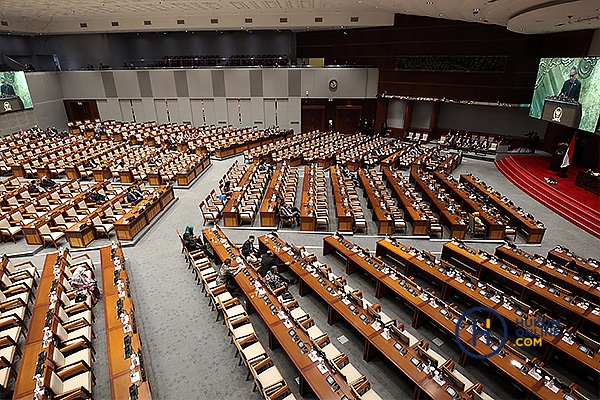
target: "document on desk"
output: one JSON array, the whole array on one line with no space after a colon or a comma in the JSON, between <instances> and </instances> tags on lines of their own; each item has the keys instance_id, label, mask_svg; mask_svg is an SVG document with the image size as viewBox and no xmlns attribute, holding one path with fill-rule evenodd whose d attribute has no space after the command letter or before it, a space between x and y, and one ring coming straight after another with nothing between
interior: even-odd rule
<instances>
[{"instance_id":1,"label":"document on desk","mask_svg":"<svg viewBox=\"0 0 600 400\"><path fill-rule=\"evenodd\" d=\"M545 386L554 393L558 393L559 389L557 386L552 383L546 381Z\"/></svg>"},{"instance_id":2,"label":"document on desk","mask_svg":"<svg viewBox=\"0 0 600 400\"><path fill-rule=\"evenodd\" d=\"M569 337L565 335L562 335L564 336L560 339L562 340L568 344L571 345L573 345L574 341Z\"/></svg>"},{"instance_id":3,"label":"document on desk","mask_svg":"<svg viewBox=\"0 0 600 400\"><path fill-rule=\"evenodd\" d=\"M318 368L321 373L323 374L327 374L329 372L326 366L322 363L320 363L319 365L318 363Z\"/></svg>"},{"instance_id":4,"label":"document on desk","mask_svg":"<svg viewBox=\"0 0 600 400\"><path fill-rule=\"evenodd\" d=\"M537 381L541 380L542 376L535 371L535 368L532 368L528 373L528 375L532 376Z\"/></svg>"},{"instance_id":5,"label":"document on desk","mask_svg":"<svg viewBox=\"0 0 600 400\"><path fill-rule=\"evenodd\" d=\"M136 383L140 382L141 379L140 375L141 374L137 371L130 374L131 382L135 384Z\"/></svg>"},{"instance_id":6,"label":"document on desk","mask_svg":"<svg viewBox=\"0 0 600 400\"><path fill-rule=\"evenodd\" d=\"M311 351L309 354L309 358L310 358L312 362L321 362L322 360L315 351Z\"/></svg>"},{"instance_id":7,"label":"document on desk","mask_svg":"<svg viewBox=\"0 0 600 400\"><path fill-rule=\"evenodd\" d=\"M447 383L438 375L435 375L433 379L439 386L443 386Z\"/></svg>"}]
</instances>

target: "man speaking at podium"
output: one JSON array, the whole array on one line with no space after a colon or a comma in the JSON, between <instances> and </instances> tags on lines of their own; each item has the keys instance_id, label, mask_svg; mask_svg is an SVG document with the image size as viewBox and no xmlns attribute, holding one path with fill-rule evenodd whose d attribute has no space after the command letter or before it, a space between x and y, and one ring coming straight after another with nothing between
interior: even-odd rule
<instances>
[{"instance_id":1,"label":"man speaking at podium","mask_svg":"<svg viewBox=\"0 0 600 400\"><path fill-rule=\"evenodd\" d=\"M580 94L581 86L581 82L577 79L578 71L578 66L573 66L570 71L569 75L569 79L565 81L561 90L560 95L565 97L570 98L578 102Z\"/></svg>"},{"instance_id":2,"label":"man speaking at podium","mask_svg":"<svg viewBox=\"0 0 600 400\"><path fill-rule=\"evenodd\" d=\"M7 83L4 77L3 77L1 78L0 79L0 93L2 97L11 97L16 96L13 86Z\"/></svg>"}]
</instances>

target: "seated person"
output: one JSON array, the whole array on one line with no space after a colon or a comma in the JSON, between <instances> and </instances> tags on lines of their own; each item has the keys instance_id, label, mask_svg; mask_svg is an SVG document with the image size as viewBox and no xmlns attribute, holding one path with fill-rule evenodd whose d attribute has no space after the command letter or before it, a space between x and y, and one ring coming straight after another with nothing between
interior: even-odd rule
<instances>
[{"instance_id":1,"label":"seated person","mask_svg":"<svg viewBox=\"0 0 600 400\"><path fill-rule=\"evenodd\" d=\"M45 188L44 188L39 184L39 180L34 180L30 185L28 190L32 193L43 193L47 191Z\"/></svg>"},{"instance_id":2,"label":"seated person","mask_svg":"<svg viewBox=\"0 0 600 400\"><path fill-rule=\"evenodd\" d=\"M276 258L274 257L274 253L270 250L269 250L261 256L261 265L258 271L259 275L263 276L264 278L266 274L272 267L276 267L277 269L285 267L288 264L284 263L278 262Z\"/></svg>"},{"instance_id":3,"label":"seated person","mask_svg":"<svg viewBox=\"0 0 600 400\"><path fill-rule=\"evenodd\" d=\"M254 235L250 235L247 240L243 244L241 250L242 255L251 263L257 263L260 256L259 251L255 248L253 243L255 239Z\"/></svg>"},{"instance_id":4,"label":"seated person","mask_svg":"<svg viewBox=\"0 0 600 400\"><path fill-rule=\"evenodd\" d=\"M289 280L276 272L276 267L272 267L266 274L264 278L266 283L270 286L272 290L276 290L285 285L293 284L295 280Z\"/></svg>"},{"instance_id":5,"label":"seated person","mask_svg":"<svg viewBox=\"0 0 600 400\"><path fill-rule=\"evenodd\" d=\"M107 200L106 196L100 194L95 190L94 190L90 193L89 198L89 200L92 202L99 204L102 204L106 202Z\"/></svg>"},{"instance_id":6,"label":"seated person","mask_svg":"<svg viewBox=\"0 0 600 400\"><path fill-rule=\"evenodd\" d=\"M231 182L227 180L221 190L224 196L225 195L228 199L233 193L233 191L231 187Z\"/></svg>"},{"instance_id":7,"label":"seated person","mask_svg":"<svg viewBox=\"0 0 600 400\"><path fill-rule=\"evenodd\" d=\"M485 226L480 217L480 216L479 212L475 212L472 214L473 222L473 234L485 234Z\"/></svg>"},{"instance_id":8,"label":"seated person","mask_svg":"<svg viewBox=\"0 0 600 400\"><path fill-rule=\"evenodd\" d=\"M292 207L290 208L283 200L280 202L279 213L281 218L286 218L286 219L290 218L291 220L295 221L297 225L300 225L300 210L296 207Z\"/></svg>"},{"instance_id":9,"label":"seated person","mask_svg":"<svg viewBox=\"0 0 600 400\"><path fill-rule=\"evenodd\" d=\"M47 189L52 188L54 187L56 183L51 179L45 176L44 176L41 178L40 185L43 187Z\"/></svg>"},{"instance_id":10,"label":"seated person","mask_svg":"<svg viewBox=\"0 0 600 400\"><path fill-rule=\"evenodd\" d=\"M233 277L240 271L240 267L235 267L235 268L231 266L231 259L227 258L221 266L217 277L216 282L217 286L225 285L228 291L232 292L237 287L231 283Z\"/></svg>"},{"instance_id":11,"label":"seated person","mask_svg":"<svg viewBox=\"0 0 600 400\"><path fill-rule=\"evenodd\" d=\"M208 259L213 259L213 255L209 252L207 246L203 242L201 237L192 235L188 232L185 232L182 237L183 244L186 249L191 252L198 250L202 250Z\"/></svg>"},{"instance_id":12,"label":"seated person","mask_svg":"<svg viewBox=\"0 0 600 400\"><path fill-rule=\"evenodd\" d=\"M139 203L143 198L143 196L139 196L130 186L127 191L126 198L127 202L134 204L134 205Z\"/></svg>"}]
</instances>

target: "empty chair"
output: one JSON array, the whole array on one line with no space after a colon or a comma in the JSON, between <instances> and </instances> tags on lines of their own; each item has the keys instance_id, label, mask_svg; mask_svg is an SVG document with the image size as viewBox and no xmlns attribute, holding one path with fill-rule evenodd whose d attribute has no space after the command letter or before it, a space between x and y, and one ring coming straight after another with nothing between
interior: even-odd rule
<instances>
[{"instance_id":1,"label":"empty chair","mask_svg":"<svg viewBox=\"0 0 600 400\"><path fill-rule=\"evenodd\" d=\"M46 222L37 228L38 232L44 243L44 248L49 241L54 244L57 250L58 248L58 241L65 236L64 232L60 231L61 228L50 228ZM58 229L59 231L55 231Z\"/></svg>"},{"instance_id":2,"label":"empty chair","mask_svg":"<svg viewBox=\"0 0 600 400\"><path fill-rule=\"evenodd\" d=\"M61 379L52 369L47 373L50 373L49 388L54 395L55 399L68 397L71 398L88 399L92 398L92 393L93 377L91 371L86 371L65 380Z\"/></svg>"},{"instance_id":3,"label":"empty chair","mask_svg":"<svg viewBox=\"0 0 600 400\"><path fill-rule=\"evenodd\" d=\"M286 385L285 381L281 374L270 358L268 358L259 363L250 367L250 371L254 377L255 384L253 390L254 392L257 388L264 394L277 390Z\"/></svg>"},{"instance_id":4,"label":"empty chair","mask_svg":"<svg viewBox=\"0 0 600 400\"><path fill-rule=\"evenodd\" d=\"M505 226L504 237L504 238L508 240L508 237L512 236L514 242L516 240L517 234L517 230L515 227Z\"/></svg>"},{"instance_id":5,"label":"empty chair","mask_svg":"<svg viewBox=\"0 0 600 400\"><path fill-rule=\"evenodd\" d=\"M0 233L2 237L3 240L5 235L6 236L10 236L14 243L16 243L16 238L14 237L22 232L22 227L18 225L15 226L11 225L7 218L3 218L1 219L0 220Z\"/></svg>"},{"instance_id":6,"label":"empty chair","mask_svg":"<svg viewBox=\"0 0 600 400\"><path fill-rule=\"evenodd\" d=\"M215 224L216 224L220 216L220 212L219 211L216 207L212 206L207 206L203 200L201 203L200 201L199 207L203 216L204 220L204 225L206 225L207 221L211 221Z\"/></svg>"},{"instance_id":7,"label":"empty chair","mask_svg":"<svg viewBox=\"0 0 600 400\"><path fill-rule=\"evenodd\" d=\"M365 234L368 234L368 223L366 219L364 218L355 218L353 232L355 233L359 230L364 228Z\"/></svg>"},{"instance_id":8,"label":"empty chair","mask_svg":"<svg viewBox=\"0 0 600 400\"><path fill-rule=\"evenodd\" d=\"M110 239L110 231L114 230L114 225L110 223L106 223L101 220L100 216L96 215L92 220L95 229L98 234L103 234L108 238L106 239Z\"/></svg>"}]
</instances>

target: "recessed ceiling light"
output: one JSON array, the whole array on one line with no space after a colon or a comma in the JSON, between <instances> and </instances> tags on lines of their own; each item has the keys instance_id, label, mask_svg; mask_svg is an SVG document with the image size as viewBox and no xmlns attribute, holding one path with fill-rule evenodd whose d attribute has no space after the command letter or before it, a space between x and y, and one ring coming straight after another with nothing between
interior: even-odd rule
<instances>
[{"instance_id":1,"label":"recessed ceiling light","mask_svg":"<svg viewBox=\"0 0 600 400\"><path fill-rule=\"evenodd\" d=\"M426 5L427 4L428 5L432 5L433 3L433 1L427 1Z\"/></svg>"},{"instance_id":2,"label":"recessed ceiling light","mask_svg":"<svg viewBox=\"0 0 600 400\"><path fill-rule=\"evenodd\" d=\"M440 13L439 15L440 17L444 17L446 15L444 13Z\"/></svg>"},{"instance_id":3,"label":"recessed ceiling light","mask_svg":"<svg viewBox=\"0 0 600 400\"><path fill-rule=\"evenodd\" d=\"M525 31L526 29L525 28L521 28L521 31Z\"/></svg>"}]
</instances>

